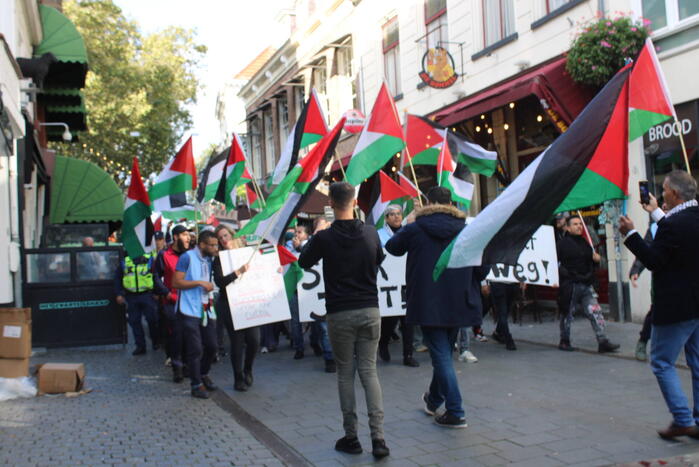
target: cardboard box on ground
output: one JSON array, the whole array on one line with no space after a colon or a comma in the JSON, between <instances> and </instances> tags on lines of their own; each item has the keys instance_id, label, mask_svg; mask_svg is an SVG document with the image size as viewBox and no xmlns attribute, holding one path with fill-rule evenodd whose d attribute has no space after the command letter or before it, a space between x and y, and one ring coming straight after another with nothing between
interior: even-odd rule
<instances>
[{"instance_id":1,"label":"cardboard box on ground","mask_svg":"<svg viewBox=\"0 0 699 467\"><path fill-rule=\"evenodd\" d=\"M38 370L38 386L39 394L53 394L79 392L83 389L85 378L85 369L83 363L47 363L40 366Z\"/></svg>"},{"instance_id":2,"label":"cardboard box on ground","mask_svg":"<svg viewBox=\"0 0 699 467\"><path fill-rule=\"evenodd\" d=\"M0 308L0 377L12 378L29 376L29 358L31 355L31 308Z\"/></svg>"}]
</instances>

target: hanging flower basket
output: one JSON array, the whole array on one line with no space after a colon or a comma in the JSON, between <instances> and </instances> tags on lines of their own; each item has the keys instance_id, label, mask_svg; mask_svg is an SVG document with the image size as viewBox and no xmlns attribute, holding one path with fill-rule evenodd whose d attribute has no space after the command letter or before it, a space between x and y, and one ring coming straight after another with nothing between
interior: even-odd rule
<instances>
[{"instance_id":1,"label":"hanging flower basket","mask_svg":"<svg viewBox=\"0 0 699 467\"><path fill-rule=\"evenodd\" d=\"M636 58L650 32L648 20L635 21L628 17L622 16L615 19L602 18L591 24L587 25L574 41L567 55L566 69L574 81L582 84L601 87L624 65L627 58Z\"/></svg>"}]
</instances>

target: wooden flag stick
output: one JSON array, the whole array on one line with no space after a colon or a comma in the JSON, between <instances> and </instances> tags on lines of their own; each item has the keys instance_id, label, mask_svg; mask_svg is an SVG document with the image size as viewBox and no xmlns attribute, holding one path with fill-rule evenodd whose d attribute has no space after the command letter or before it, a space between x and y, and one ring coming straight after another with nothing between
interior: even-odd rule
<instances>
[{"instance_id":1,"label":"wooden flag stick","mask_svg":"<svg viewBox=\"0 0 699 467\"><path fill-rule=\"evenodd\" d=\"M586 235L590 242L590 246L594 253L594 247L592 244L592 238L588 230L585 222L581 212L580 210L577 210L577 213L582 223L584 231Z\"/></svg>"},{"instance_id":2,"label":"wooden flag stick","mask_svg":"<svg viewBox=\"0 0 699 467\"><path fill-rule=\"evenodd\" d=\"M254 173L253 172L252 168L249 168L248 171L251 174L253 186L256 192L258 197L260 198L262 205L263 209L266 205L266 202L261 190L256 181L256 178Z\"/></svg>"},{"instance_id":3,"label":"wooden flag stick","mask_svg":"<svg viewBox=\"0 0 699 467\"><path fill-rule=\"evenodd\" d=\"M691 175L691 170L688 158L688 156L683 136L682 127L681 122L678 121L676 115L674 123L678 126L678 133L686 167L688 174Z\"/></svg>"}]
</instances>

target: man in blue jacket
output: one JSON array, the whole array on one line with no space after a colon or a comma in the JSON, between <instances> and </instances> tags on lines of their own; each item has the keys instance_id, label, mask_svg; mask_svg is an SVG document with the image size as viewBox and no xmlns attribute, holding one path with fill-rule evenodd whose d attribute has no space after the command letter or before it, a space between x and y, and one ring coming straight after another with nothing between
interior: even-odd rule
<instances>
[{"instance_id":1,"label":"man in blue jacket","mask_svg":"<svg viewBox=\"0 0 699 467\"><path fill-rule=\"evenodd\" d=\"M433 187L428 194L429 205L416 212L416 221L402 228L386 243L385 248L389 253L398 256L408 253L406 269L407 299L406 323L412 325L420 325L425 343L429 350L433 367L433 375L428 392L422 395L425 412L433 416L444 402L446 409L444 413L435 417L435 422L442 427L463 428L467 426L460 392L452 358L453 349L460 327L481 325L482 319L482 308L480 292L480 285L488 273L488 267L469 267L446 270L436 282L432 280L432 272L441 253L465 226L465 214L451 205L451 192L444 187Z\"/></svg>"}]
</instances>

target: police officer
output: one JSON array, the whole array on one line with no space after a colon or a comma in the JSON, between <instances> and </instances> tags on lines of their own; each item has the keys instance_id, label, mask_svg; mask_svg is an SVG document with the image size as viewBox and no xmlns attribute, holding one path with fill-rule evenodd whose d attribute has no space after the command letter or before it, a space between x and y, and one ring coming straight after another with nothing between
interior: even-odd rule
<instances>
[{"instance_id":1,"label":"police officer","mask_svg":"<svg viewBox=\"0 0 699 467\"><path fill-rule=\"evenodd\" d=\"M133 259L127 255L119 265L115 278L116 302L120 305L126 304L129 325L131 326L136 345L132 355L142 355L146 353L146 344L142 321L144 315L148 324L149 332L154 351L159 348L157 303L155 294L153 275L155 253L147 253L146 255Z\"/></svg>"}]
</instances>

